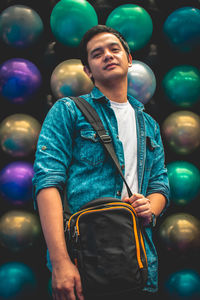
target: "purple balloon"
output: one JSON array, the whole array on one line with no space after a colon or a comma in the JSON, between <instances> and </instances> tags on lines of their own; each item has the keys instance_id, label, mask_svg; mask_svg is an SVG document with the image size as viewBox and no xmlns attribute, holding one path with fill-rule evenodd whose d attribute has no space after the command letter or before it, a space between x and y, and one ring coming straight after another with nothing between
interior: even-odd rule
<instances>
[{"instance_id":1,"label":"purple balloon","mask_svg":"<svg viewBox=\"0 0 200 300\"><path fill-rule=\"evenodd\" d=\"M23 162L19 161L17 162L12 162L8 164L1 170L0 175L0 194L2 198L12 204L17 205L21 205L25 204L32 199L32 180L34 173L32 164L28 162Z\"/></svg>"},{"instance_id":2,"label":"purple balloon","mask_svg":"<svg viewBox=\"0 0 200 300\"><path fill-rule=\"evenodd\" d=\"M35 64L28 60L21 58L13 58L3 62L0 66L0 93L3 98L15 104L23 104L29 100L33 98L38 91L41 86L42 80L41 74L39 70Z\"/></svg>"}]
</instances>

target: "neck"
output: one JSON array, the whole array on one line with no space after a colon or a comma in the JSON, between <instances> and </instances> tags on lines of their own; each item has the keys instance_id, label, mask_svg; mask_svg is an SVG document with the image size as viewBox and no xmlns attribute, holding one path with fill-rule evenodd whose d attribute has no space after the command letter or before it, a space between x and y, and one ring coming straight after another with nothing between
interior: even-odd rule
<instances>
[{"instance_id":1,"label":"neck","mask_svg":"<svg viewBox=\"0 0 200 300\"><path fill-rule=\"evenodd\" d=\"M121 103L126 102L127 102L127 78L124 83L124 81L116 82L116 79L115 82L106 82L106 83L102 85L103 84L96 83L96 85L98 88L109 100Z\"/></svg>"}]
</instances>

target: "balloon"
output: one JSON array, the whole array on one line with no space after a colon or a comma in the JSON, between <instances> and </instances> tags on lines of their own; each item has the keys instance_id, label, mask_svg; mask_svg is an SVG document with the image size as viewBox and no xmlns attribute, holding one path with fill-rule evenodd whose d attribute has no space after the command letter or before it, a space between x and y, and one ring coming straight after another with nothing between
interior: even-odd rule
<instances>
[{"instance_id":1,"label":"balloon","mask_svg":"<svg viewBox=\"0 0 200 300\"><path fill-rule=\"evenodd\" d=\"M147 11L143 7L133 4L124 4L117 7L111 11L106 20L106 25L115 29L123 35L127 42L129 46L131 51L135 52L134 51L142 49L149 41L152 35L153 29L153 25L151 17Z\"/></svg>"},{"instance_id":2,"label":"balloon","mask_svg":"<svg viewBox=\"0 0 200 300\"><path fill-rule=\"evenodd\" d=\"M31 154L35 151L38 138L40 132L41 126L38 120L27 114L20 114L16 113L18 114L13 114L5 118L0 124L0 144L4 152L13 157L23 157L27 156Z\"/></svg>"},{"instance_id":3,"label":"balloon","mask_svg":"<svg viewBox=\"0 0 200 300\"><path fill-rule=\"evenodd\" d=\"M0 95L7 100L12 103L17 104L23 104L34 97L39 90L41 86L42 80L41 74L39 70L34 63L26 59L20 58L12 58L0 64Z\"/></svg>"},{"instance_id":4,"label":"balloon","mask_svg":"<svg viewBox=\"0 0 200 300\"><path fill-rule=\"evenodd\" d=\"M200 172L197 167L193 164L189 162L185 161L175 161L167 164L168 175L170 187L170 200L177 205L181 206L186 205L192 201L198 194L200 190Z\"/></svg>"},{"instance_id":5,"label":"balloon","mask_svg":"<svg viewBox=\"0 0 200 300\"><path fill-rule=\"evenodd\" d=\"M150 67L146 64L140 61L136 60L134 60L131 67L129 68L128 73L128 94L129 94L144 104L146 104L152 97L155 91L156 87L156 79L154 73Z\"/></svg>"},{"instance_id":6,"label":"balloon","mask_svg":"<svg viewBox=\"0 0 200 300\"><path fill-rule=\"evenodd\" d=\"M0 244L7 249L14 253L18 253L29 249L35 245L39 238L41 233L41 228L39 220L37 216L31 212L20 210L9 210L1 216L0 221Z\"/></svg>"},{"instance_id":7,"label":"balloon","mask_svg":"<svg viewBox=\"0 0 200 300\"><path fill-rule=\"evenodd\" d=\"M57 99L66 96L79 96L79 95L88 93L92 90L93 86L93 84L91 80L86 74L83 70L83 66L80 60L78 59L68 59L70 60L66 60L61 63L53 70L50 81L51 89L54 95Z\"/></svg>"},{"instance_id":8,"label":"balloon","mask_svg":"<svg viewBox=\"0 0 200 300\"><path fill-rule=\"evenodd\" d=\"M183 259L188 258L192 259L192 255L199 253L200 247L200 223L198 219L194 216L190 214L186 213L178 212L180 213L174 213L166 217L159 227L157 234L158 234L158 240L162 247L162 251L169 255L175 255L176 258Z\"/></svg>"},{"instance_id":9,"label":"balloon","mask_svg":"<svg viewBox=\"0 0 200 300\"><path fill-rule=\"evenodd\" d=\"M27 265L25 263L19 262L9 262L2 264L0 267L0 299L5 300L3 299L16 300L23 300L30 299L35 292L36 292L37 286L37 281L36 276L32 269Z\"/></svg>"},{"instance_id":10,"label":"balloon","mask_svg":"<svg viewBox=\"0 0 200 300\"><path fill-rule=\"evenodd\" d=\"M32 200L32 179L34 174L33 170L33 166L32 163L26 162L16 161L18 162L12 162L8 164L1 170L0 175L0 194L3 199L14 205L22 205L27 203L28 201Z\"/></svg>"},{"instance_id":11,"label":"balloon","mask_svg":"<svg viewBox=\"0 0 200 300\"><path fill-rule=\"evenodd\" d=\"M179 107L187 108L198 102L200 99L200 71L196 67L188 65L183 65L174 67L166 73L163 79L162 84L163 89L167 99L173 104Z\"/></svg>"},{"instance_id":12,"label":"balloon","mask_svg":"<svg viewBox=\"0 0 200 300\"><path fill-rule=\"evenodd\" d=\"M175 272L169 275L166 279L164 285L164 289L166 293L167 299L166 297L167 300L169 295L169 299L180 300L196 300L200 299L200 275L195 271L191 269L183 269Z\"/></svg>"},{"instance_id":13,"label":"balloon","mask_svg":"<svg viewBox=\"0 0 200 300\"><path fill-rule=\"evenodd\" d=\"M87 30L94 26L98 24L98 20L96 12L92 5L88 1L84 0L60 0L54 7L51 14L50 19L50 24L52 32L56 39L62 44L66 45L70 47L76 47L79 45L80 41Z\"/></svg>"},{"instance_id":14,"label":"balloon","mask_svg":"<svg viewBox=\"0 0 200 300\"><path fill-rule=\"evenodd\" d=\"M162 130L164 137L166 141L173 151L177 152L176 153L184 155L192 153L200 144L200 119L198 115L190 111L177 111L170 114L164 121L162 125Z\"/></svg>"},{"instance_id":15,"label":"balloon","mask_svg":"<svg viewBox=\"0 0 200 300\"><path fill-rule=\"evenodd\" d=\"M43 22L39 15L35 10L30 7L23 5L12 5L3 10L0 15L0 38L8 45L17 48L25 48L30 47L37 42L42 34L44 29Z\"/></svg>"},{"instance_id":16,"label":"balloon","mask_svg":"<svg viewBox=\"0 0 200 300\"><path fill-rule=\"evenodd\" d=\"M166 40L169 45L175 50L182 53L188 53L199 48L200 44L200 11L198 8L186 6L187 7L182 7L177 9L170 14L165 21L163 27L163 33Z\"/></svg>"}]
</instances>

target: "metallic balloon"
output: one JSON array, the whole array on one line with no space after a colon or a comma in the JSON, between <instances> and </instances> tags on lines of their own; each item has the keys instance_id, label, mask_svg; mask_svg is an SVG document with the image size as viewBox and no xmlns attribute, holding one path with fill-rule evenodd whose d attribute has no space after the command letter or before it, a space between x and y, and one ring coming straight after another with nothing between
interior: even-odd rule
<instances>
[{"instance_id":1,"label":"metallic balloon","mask_svg":"<svg viewBox=\"0 0 200 300\"><path fill-rule=\"evenodd\" d=\"M38 120L31 116L27 114L14 114L5 118L0 124L0 144L3 151L9 155L13 157L23 157L27 156L31 154L35 151L37 142L41 127L41 125Z\"/></svg>"},{"instance_id":2,"label":"metallic balloon","mask_svg":"<svg viewBox=\"0 0 200 300\"><path fill-rule=\"evenodd\" d=\"M57 66L52 73L50 81L51 89L56 99L61 98L65 96L78 96L82 94L88 93L92 90L93 86L93 84L91 80L86 74L83 70L83 66L80 60L78 59L70 59L64 61Z\"/></svg>"},{"instance_id":3,"label":"metallic balloon","mask_svg":"<svg viewBox=\"0 0 200 300\"><path fill-rule=\"evenodd\" d=\"M158 232L158 241L162 247L165 252L169 254L174 255L178 258L182 259L187 257L188 255L197 254L200 250L200 221L194 216L190 214L181 212L179 213L174 213L166 217L159 227Z\"/></svg>"},{"instance_id":4,"label":"metallic balloon","mask_svg":"<svg viewBox=\"0 0 200 300\"><path fill-rule=\"evenodd\" d=\"M40 72L36 65L30 61L26 59L20 58L12 58L0 64L0 95L4 98L12 103L19 104L23 104L34 97L39 90L41 86L42 81L42 77Z\"/></svg>"},{"instance_id":5,"label":"metallic balloon","mask_svg":"<svg viewBox=\"0 0 200 300\"><path fill-rule=\"evenodd\" d=\"M4 247L12 252L18 253L29 249L34 246L36 242L38 242L39 238L41 234L41 228L39 220L37 216L31 212L20 210L10 210L2 215L0 219L0 244Z\"/></svg>"},{"instance_id":6,"label":"metallic balloon","mask_svg":"<svg viewBox=\"0 0 200 300\"><path fill-rule=\"evenodd\" d=\"M12 162L6 165L0 172L0 194L2 198L3 199L13 205L20 206L25 204L32 200L32 179L34 174L33 167L32 163L28 162L18 161L14 162Z\"/></svg>"},{"instance_id":7,"label":"metallic balloon","mask_svg":"<svg viewBox=\"0 0 200 300\"><path fill-rule=\"evenodd\" d=\"M185 161L175 161L167 164L168 175L170 187L170 200L175 204L181 206L187 205L189 203L199 194L200 190L200 172L198 168L193 164L189 162Z\"/></svg>"},{"instance_id":8,"label":"metallic balloon","mask_svg":"<svg viewBox=\"0 0 200 300\"><path fill-rule=\"evenodd\" d=\"M169 275L166 279L164 283L164 288L167 298L166 297L167 300L169 295L170 299L179 300L183 299L188 300L199 300L200 298L200 276L198 272L192 269L184 268L182 269L177 271Z\"/></svg>"},{"instance_id":9,"label":"metallic balloon","mask_svg":"<svg viewBox=\"0 0 200 300\"><path fill-rule=\"evenodd\" d=\"M194 7L186 6L185 7L181 7L173 11L167 18L164 23L163 28L163 33L166 40L171 47L179 52L185 53L189 53L190 51L198 49L200 45L200 9Z\"/></svg>"},{"instance_id":10,"label":"metallic balloon","mask_svg":"<svg viewBox=\"0 0 200 300\"><path fill-rule=\"evenodd\" d=\"M117 7L111 11L106 20L106 25L115 29L119 31L123 35L127 42L130 48L133 52L142 48L148 43L152 35L153 29L153 23L151 17L147 11L142 7L135 4L124 4Z\"/></svg>"},{"instance_id":11,"label":"metallic balloon","mask_svg":"<svg viewBox=\"0 0 200 300\"><path fill-rule=\"evenodd\" d=\"M196 150L200 143L200 117L196 114L191 111L177 111L170 114L164 121L162 125L162 131L165 139L169 146L177 153L183 155L189 154Z\"/></svg>"},{"instance_id":12,"label":"metallic balloon","mask_svg":"<svg viewBox=\"0 0 200 300\"><path fill-rule=\"evenodd\" d=\"M128 72L128 94L129 94L144 104L146 104L152 97L155 91L156 87L156 79L154 73L150 67L146 64L138 60L133 60L132 65L129 69Z\"/></svg>"},{"instance_id":13,"label":"metallic balloon","mask_svg":"<svg viewBox=\"0 0 200 300\"><path fill-rule=\"evenodd\" d=\"M190 107L194 104L200 101L200 73L199 69L193 66L187 65L182 65L174 67L167 72L164 77L162 81L162 86L167 99L173 104L179 107L184 107L182 108Z\"/></svg>"},{"instance_id":14,"label":"metallic balloon","mask_svg":"<svg viewBox=\"0 0 200 300\"><path fill-rule=\"evenodd\" d=\"M88 1L84 0L61 0L53 7L52 12L50 18L50 26L53 34L57 40L62 44L66 45L70 47L77 47L81 40L84 33L92 27L98 24L98 20L96 12L94 8Z\"/></svg>"},{"instance_id":15,"label":"metallic balloon","mask_svg":"<svg viewBox=\"0 0 200 300\"><path fill-rule=\"evenodd\" d=\"M3 10L0 15L0 38L8 45L16 48L23 49L31 46L35 44L38 40L41 35L42 35L44 28L42 19L36 11L30 7L23 5L12 5Z\"/></svg>"},{"instance_id":16,"label":"metallic balloon","mask_svg":"<svg viewBox=\"0 0 200 300\"><path fill-rule=\"evenodd\" d=\"M4 300L8 299L9 300L19 300L32 299L33 294L34 295L36 296L36 292L37 290L38 284L35 272L29 266L24 263L16 261L12 262L8 262L4 263L0 266L0 299Z\"/></svg>"}]
</instances>

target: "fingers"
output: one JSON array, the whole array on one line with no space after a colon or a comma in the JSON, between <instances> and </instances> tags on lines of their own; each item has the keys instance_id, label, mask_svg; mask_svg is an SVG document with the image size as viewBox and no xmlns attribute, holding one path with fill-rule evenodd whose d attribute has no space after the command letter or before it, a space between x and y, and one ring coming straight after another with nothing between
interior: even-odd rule
<instances>
[{"instance_id":1,"label":"fingers","mask_svg":"<svg viewBox=\"0 0 200 300\"><path fill-rule=\"evenodd\" d=\"M75 278L75 283L76 293L79 300L84 300L84 296L83 295L81 282L80 278Z\"/></svg>"}]
</instances>

